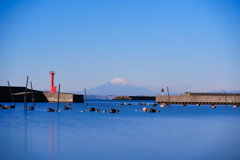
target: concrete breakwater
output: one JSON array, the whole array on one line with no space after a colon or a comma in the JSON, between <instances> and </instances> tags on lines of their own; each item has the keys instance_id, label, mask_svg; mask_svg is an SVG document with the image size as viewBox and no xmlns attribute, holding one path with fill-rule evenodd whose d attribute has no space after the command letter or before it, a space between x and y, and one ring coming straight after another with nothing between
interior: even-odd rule
<instances>
[{"instance_id":1,"label":"concrete breakwater","mask_svg":"<svg viewBox=\"0 0 240 160\"><path fill-rule=\"evenodd\" d=\"M36 90L33 90L33 91L34 98L35 102L57 102L58 100L58 93L44 92ZM64 93L60 93L59 100L59 102L71 102L69 103L78 102L82 103L84 102L83 97L83 95L78 94ZM12 94L15 102L24 102L25 91L25 87L11 87ZM9 90L9 88L5 86L0 86L0 102L12 102L11 96ZM33 100L32 91L32 90L28 89L27 88L26 94L26 98L28 102L31 102Z\"/></svg>"},{"instance_id":2,"label":"concrete breakwater","mask_svg":"<svg viewBox=\"0 0 240 160\"><path fill-rule=\"evenodd\" d=\"M156 97L154 96L118 96L113 99L114 100L155 100Z\"/></svg>"},{"instance_id":3,"label":"concrete breakwater","mask_svg":"<svg viewBox=\"0 0 240 160\"><path fill-rule=\"evenodd\" d=\"M170 104L195 104L210 105L214 104L219 105L240 105L240 94L238 93L199 93L185 92L184 95L172 95L168 97L167 95L157 95L156 98L156 102L159 104L164 103L168 104L170 101Z\"/></svg>"}]
</instances>

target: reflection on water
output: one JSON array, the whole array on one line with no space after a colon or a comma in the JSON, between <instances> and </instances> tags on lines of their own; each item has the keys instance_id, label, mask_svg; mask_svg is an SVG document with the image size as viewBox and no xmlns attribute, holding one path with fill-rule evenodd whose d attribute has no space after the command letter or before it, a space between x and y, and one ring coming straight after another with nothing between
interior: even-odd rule
<instances>
[{"instance_id":1,"label":"reflection on water","mask_svg":"<svg viewBox=\"0 0 240 160\"><path fill-rule=\"evenodd\" d=\"M53 136L52 131L53 133L52 124L52 115L50 115L50 139L49 137L50 143L50 150L51 160L53 159Z\"/></svg>"},{"instance_id":2,"label":"reflection on water","mask_svg":"<svg viewBox=\"0 0 240 160\"><path fill-rule=\"evenodd\" d=\"M162 111L159 113L146 113L141 111L142 106L138 106L138 101L127 101L133 105L119 108L119 104L123 101L90 101L88 107L84 104L75 103L71 106L73 110L58 112L47 112L47 108L57 108L57 103L37 103L34 111L24 111L22 108L23 103L16 103L16 109L0 110L0 149L1 159L5 160L12 159L52 159L118 159L200 159L239 159L240 155L239 149L240 145L239 135L240 129L239 125L240 121L240 107L233 110L232 106L217 106L217 109L212 109L211 106L188 106L174 105L170 108L166 107L161 109L158 104L156 109ZM108 110L112 107L121 111L115 114L103 113L103 110ZM91 107L102 110L98 113L86 111ZM154 103L151 101L146 101L142 103ZM66 104L59 104L62 108ZM152 106L145 106L149 109ZM84 113L80 112L84 109Z\"/></svg>"},{"instance_id":3,"label":"reflection on water","mask_svg":"<svg viewBox=\"0 0 240 160\"><path fill-rule=\"evenodd\" d=\"M25 159L27 160L28 159L27 156L28 156L27 149L27 141L28 143L27 139L27 135L28 137L27 132L27 113L28 112L24 111L24 150L25 154L23 155L25 155Z\"/></svg>"}]
</instances>

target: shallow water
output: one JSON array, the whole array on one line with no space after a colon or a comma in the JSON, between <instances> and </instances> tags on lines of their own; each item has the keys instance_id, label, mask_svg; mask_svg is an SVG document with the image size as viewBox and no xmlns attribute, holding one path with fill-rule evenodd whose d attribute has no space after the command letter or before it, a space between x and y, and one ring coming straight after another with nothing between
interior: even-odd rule
<instances>
[{"instance_id":1,"label":"shallow water","mask_svg":"<svg viewBox=\"0 0 240 160\"><path fill-rule=\"evenodd\" d=\"M216 110L207 105L198 107L194 105L183 106L181 105L173 105L170 107L160 108L160 106L155 107L160 113L147 113L140 111L144 106L138 106L138 101L89 101L89 105L81 103L72 103L73 110L62 110L62 112L47 112L47 108L57 108L57 103L37 103L34 111L23 111L23 103L16 103L16 109L0 110L0 160L32 159L37 160L48 159L52 160L71 159L87 159L91 160L100 159L118 160L127 159L131 160L136 159L140 160L151 159L162 159L173 160L178 159L191 160L214 159L223 160L228 159L235 160L240 159L240 107L234 109L232 106L217 106ZM102 111L111 109L112 108L119 109L120 113L103 113ZM98 113L86 111L91 107L102 110ZM131 103L133 104L119 107L122 102ZM143 103L149 103L153 104L153 101L140 101ZM63 108L66 104L61 102L59 107ZM4 105L11 105L11 103L0 103ZM32 103L28 103L28 108L31 104ZM146 106L148 109L152 106ZM83 114L80 110L84 110Z\"/></svg>"}]
</instances>

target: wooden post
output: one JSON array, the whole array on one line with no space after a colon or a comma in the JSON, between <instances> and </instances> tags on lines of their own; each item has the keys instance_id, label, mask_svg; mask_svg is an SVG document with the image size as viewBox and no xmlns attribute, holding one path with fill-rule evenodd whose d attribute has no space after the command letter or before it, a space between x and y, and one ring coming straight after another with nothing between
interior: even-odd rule
<instances>
[{"instance_id":1,"label":"wooden post","mask_svg":"<svg viewBox=\"0 0 240 160\"><path fill-rule=\"evenodd\" d=\"M24 103L23 109L27 110L27 104L26 93L28 82L28 80L29 76L27 76L26 86L25 90ZM25 105L26 103L26 107Z\"/></svg>"},{"instance_id":2,"label":"wooden post","mask_svg":"<svg viewBox=\"0 0 240 160\"><path fill-rule=\"evenodd\" d=\"M60 84L59 84L58 97L58 103L57 108L59 111L59 103L60 91Z\"/></svg>"},{"instance_id":3,"label":"wooden post","mask_svg":"<svg viewBox=\"0 0 240 160\"><path fill-rule=\"evenodd\" d=\"M87 99L86 88L84 88L85 92L86 105L87 107L88 105Z\"/></svg>"},{"instance_id":4,"label":"wooden post","mask_svg":"<svg viewBox=\"0 0 240 160\"><path fill-rule=\"evenodd\" d=\"M15 107L15 104L12 94L9 81L8 82L10 94L14 105Z\"/></svg>"},{"instance_id":5,"label":"wooden post","mask_svg":"<svg viewBox=\"0 0 240 160\"><path fill-rule=\"evenodd\" d=\"M169 105L169 107L171 107L170 103L169 90L167 86L168 95Z\"/></svg>"},{"instance_id":6,"label":"wooden post","mask_svg":"<svg viewBox=\"0 0 240 160\"><path fill-rule=\"evenodd\" d=\"M33 99L32 100L34 104L35 107L35 100L33 92L32 82L30 81L32 93L32 97Z\"/></svg>"}]
</instances>

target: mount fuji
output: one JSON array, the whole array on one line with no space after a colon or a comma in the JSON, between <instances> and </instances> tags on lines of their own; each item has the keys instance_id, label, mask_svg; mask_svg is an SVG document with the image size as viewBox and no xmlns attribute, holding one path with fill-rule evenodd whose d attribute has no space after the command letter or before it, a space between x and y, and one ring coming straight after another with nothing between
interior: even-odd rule
<instances>
[{"instance_id":1,"label":"mount fuji","mask_svg":"<svg viewBox=\"0 0 240 160\"><path fill-rule=\"evenodd\" d=\"M154 92L146 88L142 87L140 87L131 83L125 79L123 78L117 77L104 84L94 88L88 89L87 92L88 96L89 94L98 95L156 95L156 92ZM83 94L84 93L82 90L81 92L77 92L75 93L79 93Z\"/></svg>"}]
</instances>

